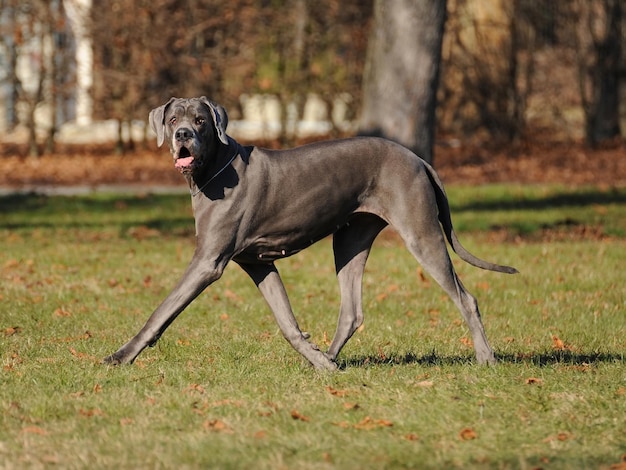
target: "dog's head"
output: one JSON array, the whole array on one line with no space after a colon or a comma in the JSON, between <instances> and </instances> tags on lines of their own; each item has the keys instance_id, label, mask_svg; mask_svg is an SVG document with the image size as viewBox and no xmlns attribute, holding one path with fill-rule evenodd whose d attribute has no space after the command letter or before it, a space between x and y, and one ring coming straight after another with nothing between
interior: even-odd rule
<instances>
[{"instance_id":1,"label":"dog's head","mask_svg":"<svg viewBox=\"0 0 626 470\"><path fill-rule=\"evenodd\" d=\"M184 174L190 174L199 169L207 163L206 159L214 153L219 144L229 145L226 130L228 119L227 114L224 108L204 97L186 99L172 98L165 104L152 110L149 115L149 124L157 136L157 143L160 147L166 139L178 170Z\"/></svg>"}]
</instances>

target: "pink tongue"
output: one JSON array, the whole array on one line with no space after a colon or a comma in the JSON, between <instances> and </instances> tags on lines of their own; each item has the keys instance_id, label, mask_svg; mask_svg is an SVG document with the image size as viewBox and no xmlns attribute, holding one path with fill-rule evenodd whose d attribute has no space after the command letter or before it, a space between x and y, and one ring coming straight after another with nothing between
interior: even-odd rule
<instances>
[{"instance_id":1,"label":"pink tongue","mask_svg":"<svg viewBox=\"0 0 626 470\"><path fill-rule=\"evenodd\" d=\"M186 157L177 159L175 163L175 167L178 168L186 168L190 166L193 162L195 157L191 156L190 157Z\"/></svg>"}]
</instances>

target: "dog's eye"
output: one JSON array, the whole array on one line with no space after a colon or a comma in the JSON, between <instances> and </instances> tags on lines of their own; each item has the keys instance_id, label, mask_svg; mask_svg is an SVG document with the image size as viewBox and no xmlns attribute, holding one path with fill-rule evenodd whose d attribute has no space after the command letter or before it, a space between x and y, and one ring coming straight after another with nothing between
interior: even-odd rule
<instances>
[{"instance_id":1,"label":"dog's eye","mask_svg":"<svg viewBox=\"0 0 626 470\"><path fill-rule=\"evenodd\" d=\"M176 124L177 120L177 118L175 117L173 117L169 120L169 124L172 126Z\"/></svg>"},{"instance_id":2,"label":"dog's eye","mask_svg":"<svg viewBox=\"0 0 626 470\"><path fill-rule=\"evenodd\" d=\"M196 125L200 126L204 124L205 123L205 119L201 117L197 117L195 120Z\"/></svg>"}]
</instances>

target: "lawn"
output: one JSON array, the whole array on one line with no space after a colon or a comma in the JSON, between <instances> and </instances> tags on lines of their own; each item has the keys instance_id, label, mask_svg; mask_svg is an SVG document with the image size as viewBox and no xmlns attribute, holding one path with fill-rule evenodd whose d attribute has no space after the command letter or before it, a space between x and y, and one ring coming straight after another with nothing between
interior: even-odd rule
<instances>
[{"instance_id":1,"label":"lawn","mask_svg":"<svg viewBox=\"0 0 626 470\"><path fill-rule=\"evenodd\" d=\"M464 246L485 259L518 267L520 275L510 276L475 269L452 256L464 284L478 298L488 336L501 362L494 368L476 365L468 331L452 303L420 268L392 232L384 232L374 246L364 282L365 324L341 353L339 373L317 373L284 341L267 307L251 281L234 265L175 321L154 349L145 350L132 366L109 367L99 361L133 336L176 282L194 251L194 231L188 195L97 195L74 197L12 196L0 197L0 468L256 468L260 469L467 468L626 468L626 190L540 186L449 187L453 218ZM323 349L333 336L339 304L329 239L279 264L299 323Z\"/></svg>"}]
</instances>

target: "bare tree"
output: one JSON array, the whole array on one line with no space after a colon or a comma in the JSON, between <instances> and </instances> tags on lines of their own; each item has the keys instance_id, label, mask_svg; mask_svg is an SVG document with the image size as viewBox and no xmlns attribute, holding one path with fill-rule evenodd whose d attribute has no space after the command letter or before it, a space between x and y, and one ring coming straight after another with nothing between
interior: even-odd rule
<instances>
[{"instance_id":1,"label":"bare tree","mask_svg":"<svg viewBox=\"0 0 626 470\"><path fill-rule=\"evenodd\" d=\"M363 108L359 126L361 134L382 136L401 143L432 163L435 120L436 94L438 82L442 40L446 15L446 0L374 0L374 25L370 36L363 88Z\"/></svg>"}]
</instances>

